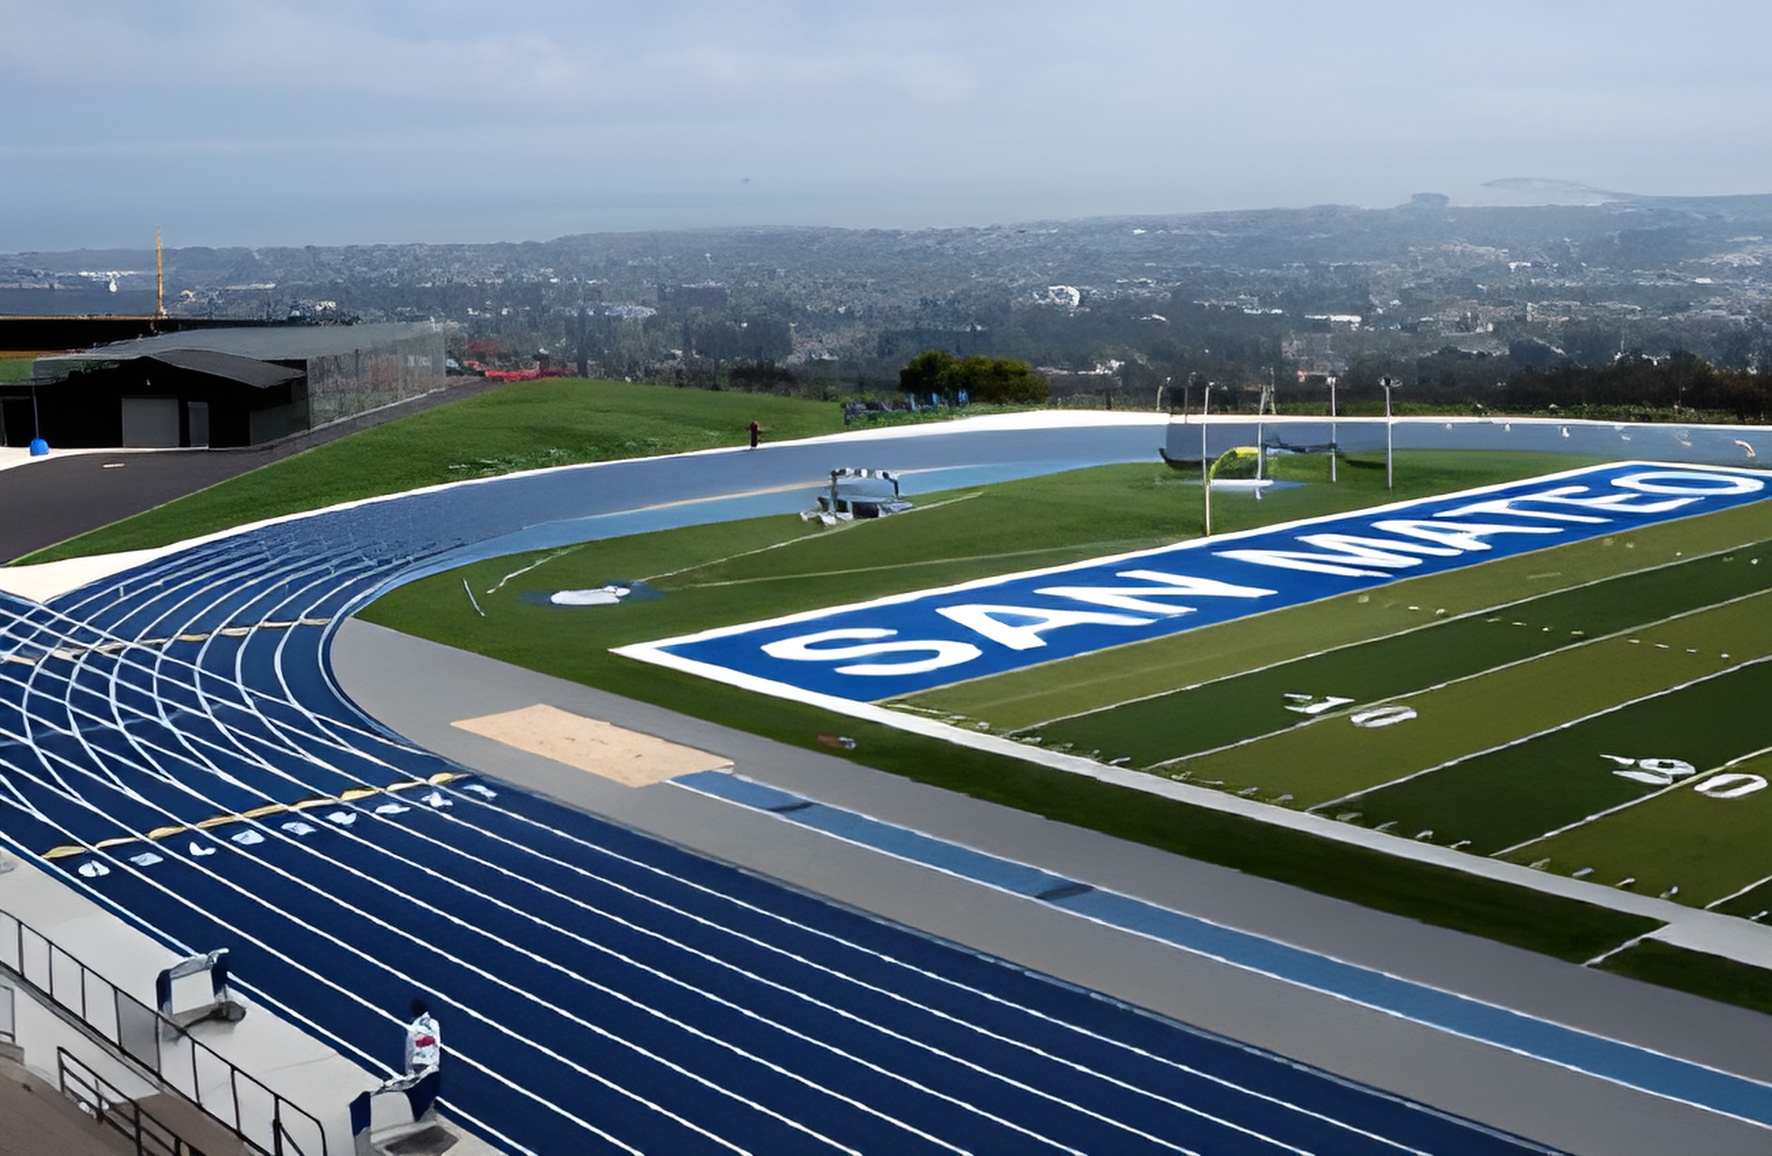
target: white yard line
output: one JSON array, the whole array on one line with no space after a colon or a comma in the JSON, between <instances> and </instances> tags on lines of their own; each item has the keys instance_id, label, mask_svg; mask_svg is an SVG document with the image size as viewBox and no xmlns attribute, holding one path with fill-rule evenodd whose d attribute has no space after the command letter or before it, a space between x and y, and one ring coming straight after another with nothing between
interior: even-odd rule
<instances>
[{"instance_id":1,"label":"white yard line","mask_svg":"<svg viewBox=\"0 0 1772 1156\"><path fill-rule=\"evenodd\" d=\"M1691 787L1699 783L1746 761L1760 757L1772 751L1772 747L1764 747L1693 775L1675 781L1660 789L1590 815L1512 846L1491 853L1490 858L1498 858L1576 829L1598 820L1665 796L1683 788Z\"/></svg>"},{"instance_id":2,"label":"white yard line","mask_svg":"<svg viewBox=\"0 0 1772 1156\"><path fill-rule=\"evenodd\" d=\"M1296 662L1302 662L1372 643L1386 641L1468 619L1494 614L1550 598L1617 580L1655 572L1692 562L1719 557L1757 543L1740 543L1710 552L1574 584L1486 608L1479 609L1366 638L1344 643L1205 680L1182 687L1127 699L1120 702L1015 728L1012 733L1036 730L1057 723L1113 710L1123 706L1190 691L1253 674L1257 674ZM1398 592L1399 599L1405 595L1407 579L1403 584L1386 587L1387 591ZM1186 755L1163 761L1169 763L1196 755ZM1420 581L1428 581L1441 576L1431 574Z\"/></svg>"},{"instance_id":3,"label":"white yard line","mask_svg":"<svg viewBox=\"0 0 1772 1156\"><path fill-rule=\"evenodd\" d=\"M1346 803L1377 791L1558 733L1646 702L1652 701L1742 670L1772 661L1772 656L1760 656L1705 675L1622 702L1558 724L1554 726L1477 751L1464 754L1431 767L1318 804L1310 809L1314 811Z\"/></svg>"},{"instance_id":4,"label":"white yard line","mask_svg":"<svg viewBox=\"0 0 1772 1156\"><path fill-rule=\"evenodd\" d=\"M1151 768L1170 766L1188 760L1207 757L1293 732L1318 723L1343 718L1354 711L1381 704L1402 703L1464 683L1535 663L1547 661L1574 653L1589 645L1611 641L1756 598L1772 598L1772 590L1764 590L1626 628L1610 634L1599 636L1414 690L1365 703L1358 703L1346 710L1322 714L1284 728L1201 751L1150 764ZM1314 805L1312 809L1329 806L1342 800L1335 799ZM1387 783L1361 789L1361 794L1392 784ZM1427 771L1419 771L1392 782L1401 782ZM1440 766L1448 766L1474 755L1463 756ZM1482 754L1503 748L1499 746L1476 753ZM1757 658L1737 665L1749 664Z\"/></svg>"}]
</instances>

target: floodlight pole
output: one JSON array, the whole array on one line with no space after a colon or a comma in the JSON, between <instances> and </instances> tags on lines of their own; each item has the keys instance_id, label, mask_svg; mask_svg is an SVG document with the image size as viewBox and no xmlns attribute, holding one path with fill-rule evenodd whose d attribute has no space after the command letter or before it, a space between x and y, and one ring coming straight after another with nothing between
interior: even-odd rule
<instances>
[{"instance_id":1,"label":"floodlight pole","mask_svg":"<svg viewBox=\"0 0 1772 1156\"><path fill-rule=\"evenodd\" d=\"M1328 382L1330 394L1329 410L1330 422L1330 438L1331 480L1332 484L1338 482L1336 458L1338 454L1336 416L1336 398L1335 394L1336 380L1336 375L1332 371L1328 376Z\"/></svg>"},{"instance_id":2,"label":"floodlight pole","mask_svg":"<svg viewBox=\"0 0 1772 1156\"><path fill-rule=\"evenodd\" d=\"M1207 416L1209 411L1210 381L1204 386L1202 409L1201 434L1202 474L1204 501L1204 536L1211 536L1210 468L1210 461L1207 450Z\"/></svg>"},{"instance_id":3,"label":"floodlight pole","mask_svg":"<svg viewBox=\"0 0 1772 1156\"><path fill-rule=\"evenodd\" d=\"M1392 406L1391 393L1394 383L1388 375L1380 379L1385 395L1386 437L1387 444L1386 453L1386 490L1394 489Z\"/></svg>"}]
</instances>

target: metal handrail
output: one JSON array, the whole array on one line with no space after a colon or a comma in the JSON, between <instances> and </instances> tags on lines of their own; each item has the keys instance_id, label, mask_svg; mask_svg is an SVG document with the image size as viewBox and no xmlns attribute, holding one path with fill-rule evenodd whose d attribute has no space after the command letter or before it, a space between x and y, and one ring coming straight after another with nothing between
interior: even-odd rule
<instances>
[{"instance_id":1,"label":"metal handrail","mask_svg":"<svg viewBox=\"0 0 1772 1156\"><path fill-rule=\"evenodd\" d=\"M137 1156L201 1156L200 1152L171 1128L124 1094L63 1048L57 1047L59 1089L101 1124L108 1126L133 1142Z\"/></svg>"},{"instance_id":2,"label":"metal handrail","mask_svg":"<svg viewBox=\"0 0 1772 1156\"><path fill-rule=\"evenodd\" d=\"M151 1073L166 1088L177 1093L249 1145L275 1156L328 1156L326 1131L317 1117L266 1086L154 1008L135 999L24 921L0 910L0 953L0 969L78 1019L90 1033ZM269 1135L249 1134L242 1107L242 1093L269 1108ZM225 1072L225 1097L205 1092L200 1070ZM165 1040L188 1044L189 1062L188 1083L176 1050L165 1047ZM102 1008L108 1015L108 1022L95 1014ZM304 1147L297 1133L315 1147Z\"/></svg>"}]
</instances>

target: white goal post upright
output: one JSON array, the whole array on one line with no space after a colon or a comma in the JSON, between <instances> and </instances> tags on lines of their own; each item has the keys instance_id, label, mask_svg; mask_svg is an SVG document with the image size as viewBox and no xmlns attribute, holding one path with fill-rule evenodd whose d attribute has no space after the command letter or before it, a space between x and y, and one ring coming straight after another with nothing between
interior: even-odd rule
<instances>
[{"instance_id":1,"label":"white goal post upright","mask_svg":"<svg viewBox=\"0 0 1772 1156\"><path fill-rule=\"evenodd\" d=\"M1209 537L1211 533L1211 493L1210 460L1207 450L1207 417L1209 413L1209 403L1211 382L1207 382L1204 387L1202 409L1201 432L1201 462L1204 502L1203 536Z\"/></svg>"}]
</instances>

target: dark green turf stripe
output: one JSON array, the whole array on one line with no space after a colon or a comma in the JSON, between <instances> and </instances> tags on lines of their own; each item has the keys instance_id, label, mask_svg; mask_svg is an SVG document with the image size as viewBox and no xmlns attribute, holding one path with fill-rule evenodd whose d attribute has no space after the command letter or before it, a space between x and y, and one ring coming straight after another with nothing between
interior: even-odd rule
<instances>
[{"instance_id":1,"label":"dark green turf stripe","mask_svg":"<svg viewBox=\"0 0 1772 1156\"><path fill-rule=\"evenodd\" d=\"M1772 541L1746 549L1693 559L1531 599L1489 614L1479 614L1105 710L1028 729L1023 734L1041 737L1048 748L1065 744L1079 753L1097 750L1106 758L1129 757L1133 766L1149 766L1254 738L1307 721L1287 695L1339 696L1358 704L1376 702L1580 644L1586 641L1772 588L1772 565L1750 566L1748 558L1764 554L1772 562ZM1504 602L1510 590L1497 590Z\"/></svg>"}]
</instances>

